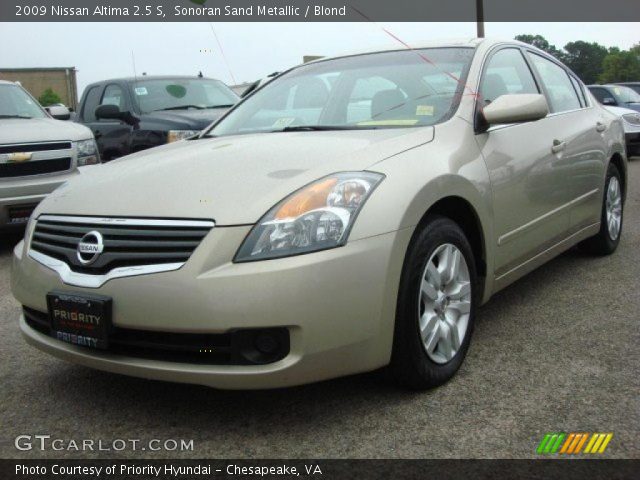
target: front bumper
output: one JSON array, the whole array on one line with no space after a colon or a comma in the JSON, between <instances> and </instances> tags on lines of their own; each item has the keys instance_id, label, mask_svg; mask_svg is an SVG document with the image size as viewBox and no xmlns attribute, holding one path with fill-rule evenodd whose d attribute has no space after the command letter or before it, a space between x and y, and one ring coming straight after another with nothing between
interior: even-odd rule
<instances>
[{"instance_id":1,"label":"front bumper","mask_svg":"<svg viewBox=\"0 0 640 480\"><path fill-rule=\"evenodd\" d=\"M345 247L289 258L239 264L231 262L237 248L249 231L249 227L216 227L211 231L184 266L176 271L110 280L100 288L90 289L64 285L56 273L29 257L20 244L14 252L12 287L15 298L25 306L42 312L46 312L46 294L52 290L105 295L113 298L113 322L116 327L160 332L183 333L224 333L235 329L287 327L290 338L290 353L280 361L264 365L207 365L154 360L87 349L64 343L33 329L21 318L20 327L26 340L38 348L59 358L106 371L153 379L199 384L228 389L274 388L301 384L375 369L387 364L390 359L397 294L403 258L413 230L408 229L350 242Z\"/></svg>"},{"instance_id":2,"label":"front bumper","mask_svg":"<svg viewBox=\"0 0 640 480\"><path fill-rule=\"evenodd\" d=\"M36 175L31 177L26 177L7 179L0 179L0 229L12 227L24 227L27 222L15 223L11 222L10 210L15 207L22 207L29 208L34 207L48 195L65 182L79 173L77 169L70 172L59 174Z\"/></svg>"}]
</instances>

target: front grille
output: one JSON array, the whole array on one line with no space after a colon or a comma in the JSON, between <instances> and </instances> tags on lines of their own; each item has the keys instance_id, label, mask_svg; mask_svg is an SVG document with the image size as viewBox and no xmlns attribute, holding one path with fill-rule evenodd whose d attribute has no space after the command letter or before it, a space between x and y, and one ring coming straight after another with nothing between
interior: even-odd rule
<instances>
[{"instance_id":1,"label":"front grille","mask_svg":"<svg viewBox=\"0 0 640 480\"><path fill-rule=\"evenodd\" d=\"M97 275L103 275L117 268L167 264L181 264L187 261L193 252L213 226L213 222L207 221L76 217L42 215L37 220L30 246L32 250L66 263L74 272ZM86 264L87 256L83 257L85 264L79 259L78 246L81 240L91 232L98 232L102 237L103 250L90 264ZM85 242L97 244L96 235L91 235Z\"/></svg>"},{"instance_id":2,"label":"front grille","mask_svg":"<svg viewBox=\"0 0 640 480\"><path fill-rule=\"evenodd\" d=\"M283 358L290 352L289 334L287 329L281 327L261 329L234 330L227 333L211 334L171 333L112 327L109 337L109 348L105 351L130 357L172 362L218 365L251 365L271 363ZM279 340L280 348L271 355L257 355L253 349L247 346L257 333L262 334L269 333ZM23 306L23 311L26 323L35 330L46 335L52 334L48 314Z\"/></svg>"},{"instance_id":3,"label":"front grille","mask_svg":"<svg viewBox=\"0 0 640 480\"><path fill-rule=\"evenodd\" d=\"M65 158L62 158L32 161L28 161L17 163L0 163L0 177L7 178L14 177L18 177L66 171L71 168L72 159L68 157Z\"/></svg>"},{"instance_id":4,"label":"front grille","mask_svg":"<svg viewBox=\"0 0 640 480\"><path fill-rule=\"evenodd\" d=\"M35 152L57 150L68 150L72 148L71 142L47 142L49 143L26 144L0 145L0 154L26 152Z\"/></svg>"}]
</instances>

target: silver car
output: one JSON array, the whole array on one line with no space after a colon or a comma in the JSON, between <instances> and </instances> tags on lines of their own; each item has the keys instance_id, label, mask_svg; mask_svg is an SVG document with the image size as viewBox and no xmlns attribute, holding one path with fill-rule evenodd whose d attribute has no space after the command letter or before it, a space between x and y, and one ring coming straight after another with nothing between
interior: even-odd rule
<instances>
[{"instance_id":1,"label":"silver car","mask_svg":"<svg viewBox=\"0 0 640 480\"><path fill-rule=\"evenodd\" d=\"M79 173L78 167L96 164L100 162L92 132L86 127L70 122L61 121L54 118L69 118L69 111L63 106L52 106L49 113L42 108L37 101L18 84L0 80L0 231L11 227L24 228L35 206L48 194L65 182Z\"/></svg>"},{"instance_id":2,"label":"silver car","mask_svg":"<svg viewBox=\"0 0 640 480\"><path fill-rule=\"evenodd\" d=\"M612 106L605 106L606 109L621 119L625 133L626 149L628 157L640 156L640 112L625 108Z\"/></svg>"},{"instance_id":3,"label":"silver car","mask_svg":"<svg viewBox=\"0 0 640 480\"><path fill-rule=\"evenodd\" d=\"M477 308L499 290L574 245L599 255L614 253L621 235L627 173L622 121L595 102L578 78L554 58L526 44L475 39L427 45L411 50L388 50L324 59L290 69L251 94L199 137L124 157L67 184L48 197L33 213L24 240L14 250L12 291L23 307L19 325L27 342L56 357L98 369L141 377L235 389L283 387L387 367L400 384L417 390L439 385L454 376L469 348Z\"/></svg>"}]
</instances>

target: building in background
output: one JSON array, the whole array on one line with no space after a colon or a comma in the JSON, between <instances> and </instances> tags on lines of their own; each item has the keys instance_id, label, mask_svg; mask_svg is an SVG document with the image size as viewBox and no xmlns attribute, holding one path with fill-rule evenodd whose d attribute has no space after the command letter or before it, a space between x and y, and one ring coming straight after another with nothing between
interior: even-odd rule
<instances>
[{"instance_id":1,"label":"building in background","mask_svg":"<svg viewBox=\"0 0 640 480\"><path fill-rule=\"evenodd\" d=\"M77 90L76 71L75 67L32 68L4 68L0 67L0 79L9 81L18 82L37 99L41 96L43 92L49 88L59 96L64 104L76 111L78 99Z\"/></svg>"}]
</instances>

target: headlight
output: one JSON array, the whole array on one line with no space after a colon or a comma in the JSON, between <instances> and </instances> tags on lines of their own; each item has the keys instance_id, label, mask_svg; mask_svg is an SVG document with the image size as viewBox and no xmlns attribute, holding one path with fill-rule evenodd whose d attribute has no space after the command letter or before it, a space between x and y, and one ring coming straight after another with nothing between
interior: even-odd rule
<instances>
[{"instance_id":1,"label":"headlight","mask_svg":"<svg viewBox=\"0 0 640 480\"><path fill-rule=\"evenodd\" d=\"M622 115L622 117L626 123L627 123L634 126L640 126L640 114L634 113L628 113L630 114L626 114Z\"/></svg>"},{"instance_id":2,"label":"headlight","mask_svg":"<svg viewBox=\"0 0 640 480\"><path fill-rule=\"evenodd\" d=\"M75 142L77 153L78 151L78 166L83 166L92 165L100 163L100 158L97 149L96 143L94 139L89 139Z\"/></svg>"},{"instance_id":3,"label":"headlight","mask_svg":"<svg viewBox=\"0 0 640 480\"><path fill-rule=\"evenodd\" d=\"M201 132L197 130L169 130L167 137L167 143L170 143L188 138Z\"/></svg>"},{"instance_id":4,"label":"headlight","mask_svg":"<svg viewBox=\"0 0 640 480\"><path fill-rule=\"evenodd\" d=\"M358 213L371 193L384 177L380 174L368 172L336 173L304 187L286 198L270 210L253 228L236 254L234 262L242 262L285 257L338 247L346 243L350 230Z\"/></svg>"}]
</instances>

